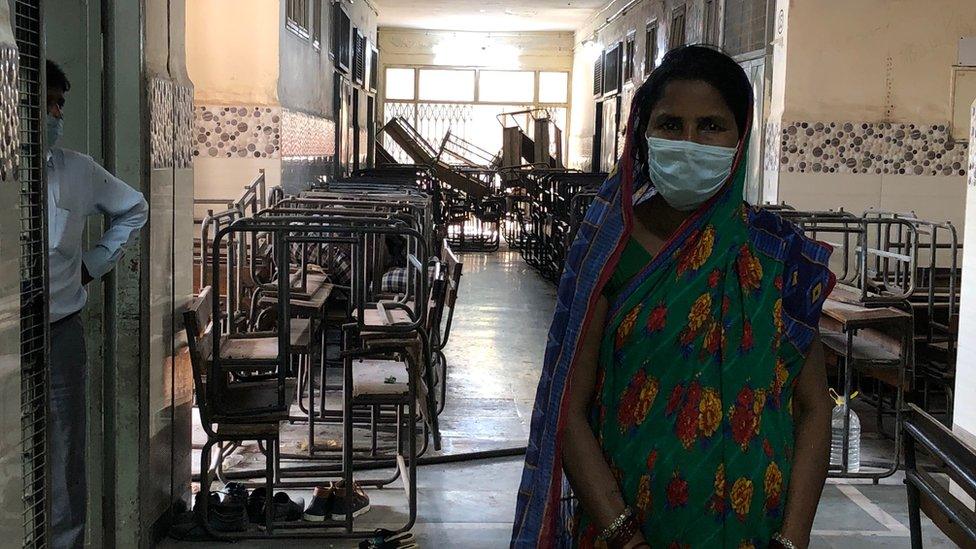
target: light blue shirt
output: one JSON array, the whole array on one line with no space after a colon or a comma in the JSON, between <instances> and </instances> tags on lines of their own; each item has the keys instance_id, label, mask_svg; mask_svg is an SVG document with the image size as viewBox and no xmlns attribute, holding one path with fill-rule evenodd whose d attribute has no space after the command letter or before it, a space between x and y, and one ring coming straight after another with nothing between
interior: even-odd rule
<instances>
[{"instance_id":1,"label":"light blue shirt","mask_svg":"<svg viewBox=\"0 0 976 549\"><path fill-rule=\"evenodd\" d=\"M94 279L98 279L113 269L123 254L126 242L145 225L148 218L148 205L142 194L108 172L88 156L68 149L52 148L48 155L47 169L50 298L49 305L51 322L55 322L80 311L87 302L87 292L81 283L82 263ZM110 225L94 248L84 253L82 248L87 216L103 213L109 217Z\"/></svg>"}]
</instances>

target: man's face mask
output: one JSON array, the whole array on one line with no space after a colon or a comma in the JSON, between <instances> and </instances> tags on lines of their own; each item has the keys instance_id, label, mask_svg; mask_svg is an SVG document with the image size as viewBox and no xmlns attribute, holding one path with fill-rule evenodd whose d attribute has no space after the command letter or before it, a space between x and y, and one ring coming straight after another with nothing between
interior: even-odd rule
<instances>
[{"instance_id":1,"label":"man's face mask","mask_svg":"<svg viewBox=\"0 0 976 549\"><path fill-rule=\"evenodd\" d=\"M51 148L55 146L63 135L64 124L63 123L63 118L59 118L48 116L46 121L47 139L47 147Z\"/></svg>"},{"instance_id":2,"label":"man's face mask","mask_svg":"<svg viewBox=\"0 0 976 549\"><path fill-rule=\"evenodd\" d=\"M651 137L647 139L648 147L648 168L650 178L655 188L672 208L682 211L692 211L715 195L729 178L733 162L737 152L737 148L704 145L688 141L678 141ZM639 201L643 201L650 197L646 195Z\"/></svg>"}]
</instances>

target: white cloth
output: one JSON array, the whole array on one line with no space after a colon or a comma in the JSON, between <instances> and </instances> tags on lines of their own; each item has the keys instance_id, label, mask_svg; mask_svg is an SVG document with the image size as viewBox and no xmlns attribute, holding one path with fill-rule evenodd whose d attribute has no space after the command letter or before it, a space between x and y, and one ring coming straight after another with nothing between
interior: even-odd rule
<instances>
[{"instance_id":1,"label":"white cloth","mask_svg":"<svg viewBox=\"0 0 976 549\"><path fill-rule=\"evenodd\" d=\"M113 269L123 254L123 247L132 235L144 226L148 218L148 205L142 194L108 172L88 156L68 149L52 148L48 155L47 171L50 298L50 321L55 322L81 310L87 301L87 293L81 282L82 262L92 277L98 279ZM96 214L106 214L110 220L109 226L95 247L84 253L82 248L86 217Z\"/></svg>"}]
</instances>

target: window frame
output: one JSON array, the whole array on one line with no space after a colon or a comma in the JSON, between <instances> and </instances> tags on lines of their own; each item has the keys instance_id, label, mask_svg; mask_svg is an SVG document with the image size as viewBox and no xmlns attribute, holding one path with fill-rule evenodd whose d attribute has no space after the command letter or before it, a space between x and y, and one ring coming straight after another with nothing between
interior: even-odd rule
<instances>
[{"instance_id":1,"label":"window frame","mask_svg":"<svg viewBox=\"0 0 976 549\"><path fill-rule=\"evenodd\" d=\"M310 22L309 5L308 0L285 0L286 22L286 29L287 29L301 38L307 40L310 38ZM298 14L302 14L302 20L295 19Z\"/></svg>"},{"instance_id":2,"label":"window frame","mask_svg":"<svg viewBox=\"0 0 976 549\"><path fill-rule=\"evenodd\" d=\"M313 47L317 52L321 52L322 46L322 34L323 26L322 22L323 14L323 4L324 0L312 0L312 19L311 24L312 28L311 37L311 42Z\"/></svg>"},{"instance_id":3,"label":"window frame","mask_svg":"<svg viewBox=\"0 0 976 549\"><path fill-rule=\"evenodd\" d=\"M669 50L674 49L687 43L687 4L683 3L674 7L671 12L671 21L668 39L668 46ZM680 20L680 26L677 25ZM678 38L680 35L680 41Z\"/></svg>"},{"instance_id":4,"label":"window frame","mask_svg":"<svg viewBox=\"0 0 976 549\"><path fill-rule=\"evenodd\" d=\"M645 51L644 60L645 64L644 71L644 77L647 78L657 65L659 32L660 27L658 19L654 19L646 24L645 31Z\"/></svg>"},{"instance_id":5,"label":"window frame","mask_svg":"<svg viewBox=\"0 0 976 549\"><path fill-rule=\"evenodd\" d=\"M636 74L636 30L632 30L627 33L624 43L623 56L623 86L634 82Z\"/></svg>"}]
</instances>

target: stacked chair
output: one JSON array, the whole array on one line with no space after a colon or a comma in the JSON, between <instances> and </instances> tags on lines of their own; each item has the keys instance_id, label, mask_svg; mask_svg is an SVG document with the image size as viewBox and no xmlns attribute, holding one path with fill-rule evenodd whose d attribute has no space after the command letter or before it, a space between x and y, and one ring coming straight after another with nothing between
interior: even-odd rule
<instances>
[{"instance_id":1,"label":"stacked chair","mask_svg":"<svg viewBox=\"0 0 976 549\"><path fill-rule=\"evenodd\" d=\"M214 476L222 477L221 459L243 443L255 443L266 458L261 488L270 502L275 490L332 486L332 495L350 503L362 487L383 487L401 479L409 511L403 526L393 532L407 532L417 517L417 459L430 447L441 448L437 416L445 408L448 366L445 354L463 267L446 241L440 184L433 171L421 166L392 166L358 172L344 180L321 183L295 197L274 189L265 201L263 175L246 188L240 201L229 201L228 214L210 212L201 222L198 262L198 296L184 315L200 416L206 438L200 460L201 493L195 510L211 536L229 539L291 537L369 537L375 532L358 528L351 504L342 516L328 516L321 522L282 520L269 502L263 516L249 518L261 528L229 529L210 519L221 503L211 492ZM282 424L308 424L307 452L292 454L280 451ZM341 431L340 444L320 444L318 426ZM362 478L361 471L390 468L390 476L379 480ZM403 275L395 288L385 283L391 270ZM380 434L393 433L393 444L380 444ZM217 466L211 468L212 448L220 447ZM355 435L364 429L369 435L365 447Z\"/></svg>"},{"instance_id":2,"label":"stacked chair","mask_svg":"<svg viewBox=\"0 0 976 549\"><path fill-rule=\"evenodd\" d=\"M836 385L847 396L857 391L876 408L877 433L885 433L884 416L894 416L894 428L889 430L895 443L891 459L884 463L862 463L867 469L849 473L846 462L847 448L842 449L842 465L831 470L831 476L850 478L869 478L876 481L897 472L901 455L903 414L909 401L914 401L929 412L941 414L951 425L952 392L958 323L959 253L961 249L955 228L949 223L920 220L915 214L870 210L859 215L843 211L798 211L787 206L772 207L781 216L794 222L809 234L834 246L831 267L838 279L838 285L825 303L821 323L821 337L830 365L836 366ZM845 431L851 427L849 415L845 420ZM938 404L933 394L945 397Z\"/></svg>"}]
</instances>

